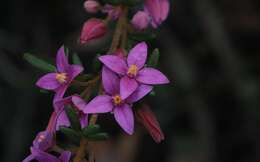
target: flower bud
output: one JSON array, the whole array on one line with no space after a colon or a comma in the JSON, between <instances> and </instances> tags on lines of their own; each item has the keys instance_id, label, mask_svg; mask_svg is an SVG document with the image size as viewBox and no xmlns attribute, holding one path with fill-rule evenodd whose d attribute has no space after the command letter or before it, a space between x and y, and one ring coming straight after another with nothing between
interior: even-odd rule
<instances>
[{"instance_id":1,"label":"flower bud","mask_svg":"<svg viewBox=\"0 0 260 162\"><path fill-rule=\"evenodd\" d=\"M80 43L83 44L88 42L94 39L100 38L101 37L105 35L107 30L106 24L100 19L92 18L88 20L87 20L84 24L82 29L80 39Z\"/></svg>"},{"instance_id":2,"label":"flower bud","mask_svg":"<svg viewBox=\"0 0 260 162\"><path fill-rule=\"evenodd\" d=\"M152 25L155 29L156 28L167 18L169 11L170 3L169 5L169 0L146 0L144 1L145 11L147 11L149 13L152 19Z\"/></svg>"},{"instance_id":3,"label":"flower bud","mask_svg":"<svg viewBox=\"0 0 260 162\"><path fill-rule=\"evenodd\" d=\"M117 18L121 15L122 11L122 8L119 6L115 6L108 4L107 4L103 7L102 12L108 14L109 17L112 17L110 18L114 20L119 19Z\"/></svg>"},{"instance_id":4,"label":"flower bud","mask_svg":"<svg viewBox=\"0 0 260 162\"><path fill-rule=\"evenodd\" d=\"M146 12L142 11L138 11L134 16L131 21L131 22L134 27L135 28L139 30L143 30L147 28L149 24L149 16Z\"/></svg>"},{"instance_id":5,"label":"flower bud","mask_svg":"<svg viewBox=\"0 0 260 162\"><path fill-rule=\"evenodd\" d=\"M95 13L99 10L100 6L100 5L97 1L93 0L88 0L84 2L84 7L87 12L91 13Z\"/></svg>"},{"instance_id":6,"label":"flower bud","mask_svg":"<svg viewBox=\"0 0 260 162\"><path fill-rule=\"evenodd\" d=\"M164 141L164 135L160 127L159 123L156 118L154 114L151 110L149 106L145 104L143 104L141 108L139 108L136 112L136 116L139 122L147 129L149 133L152 137L156 143L160 143L163 139Z\"/></svg>"}]
</instances>

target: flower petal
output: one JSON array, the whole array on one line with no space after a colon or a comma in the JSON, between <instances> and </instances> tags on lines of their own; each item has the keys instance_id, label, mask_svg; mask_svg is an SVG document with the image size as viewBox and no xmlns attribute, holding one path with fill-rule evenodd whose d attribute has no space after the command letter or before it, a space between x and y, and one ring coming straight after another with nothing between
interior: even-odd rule
<instances>
[{"instance_id":1,"label":"flower petal","mask_svg":"<svg viewBox=\"0 0 260 162\"><path fill-rule=\"evenodd\" d=\"M54 91L57 93L55 93L53 101L53 106L56 112L57 111L58 113L59 108L60 110L59 105L58 107L55 103L58 101L62 100L65 93L69 85L67 84L65 84L61 86Z\"/></svg>"},{"instance_id":2,"label":"flower petal","mask_svg":"<svg viewBox=\"0 0 260 162\"><path fill-rule=\"evenodd\" d=\"M153 87L148 85L143 85L143 84L139 86L134 93L127 98L127 102L129 103L133 103L136 102L142 98L150 92L152 91Z\"/></svg>"},{"instance_id":3,"label":"flower petal","mask_svg":"<svg viewBox=\"0 0 260 162\"><path fill-rule=\"evenodd\" d=\"M83 111L83 110L86 105L86 102L79 96L75 95L71 97L72 101L72 102L77 108L78 109L82 111Z\"/></svg>"},{"instance_id":4,"label":"flower petal","mask_svg":"<svg viewBox=\"0 0 260 162\"><path fill-rule=\"evenodd\" d=\"M44 89L49 90L54 90L58 88L58 87L62 85L57 81L56 77L56 73L49 73L45 75L39 79L36 83L37 86Z\"/></svg>"},{"instance_id":5,"label":"flower petal","mask_svg":"<svg viewBox=\"0 0 260 162\"><path fill-rule=\"evenodd\" d=\"M82 72L84 68L82 66L78 65L70 65L67 70L67 72L70 78L69 79L69 83L68 84L77 76Z\"/></svg>"},{"instance_id":6,"label":"flower petal","mask_svg":"<svg viewBox=\"0 0 260 162\"><path fill-rule=\"evenodd\" d=\"M105 90L108 94L112 95L118 93L119 93L119 83L120 81L117 75L106 67L107 66L103 66L102 73L102 83Z\"/></svg>"},{"instance_id":7,"label":"flower petal","mask_svg":"<svg viewBox=\"0 0 260 162\"><path fill-rule=\"evenodd\" d=\"M63 45L58 51L57 53L56 60L56 64L58 72L65 72L68 66L69 66L68 59L65 54L64 47Z\"/></svg>"},{"instance_id":8,"label":"flower petal","mask_svg":"<svg viewBox=\"0 0 260 162\"><path fill-rule=\"evenodd\" d=\"M127 98L129 96L137 89L138 85L138 84L135 79L132 79L127 76L126 76L122 78L121 77L120 84L120 95L123 100Z\"/></svg>"},{"instance_id":9,"label":"flower petal","mask_svg":"<svg viewBox=\"0 0 260 162\"><path fill-rule=\"evenodd\" d=\"M34 159L34 155L32 154L28 156L21 162L30 162Z\"/></svg>"},{"instance_id":10,"label":"flower petal","mask_svg":"<svg viewBox=\"0 0 260 162\"><path fill-rule=\"evenodd\" d=\"M81 128L85 128L88 124L88 115L86 114L81 114L79 120L80 120Z\"/></svg>"},{"instance_id":11,"label":"flower petal","mask_svg":"<svg viewBox=\"0 0 260 162\"><path fill-rule=\"evenodd\" d=\"M68 96L70 97L63 98L55 101L54 104L55 105L54 108L55 106L55 111L58 112L63 111L64 110L64 106L72 103L72 96Z\"/></svg>"},{"instance_id":12,"label":"flower petal","mask_svg":"<svg viewBox=\"0 0 260 162\"><path fill-rule=\"evenodd\" d=\"M124 131L130 135L132 135L134 131L134 118L132 108L127 104L125 104L119 107L116 107L114 110L114 116L119 125L121 126Z\"/></svg>"},{"instance_id":13,"label":"flower petal","mask_svg":"<svg viewBox=\"0 0 260 162\"><path fill-rule=\"evenodd\" d=\"M113 108L112 100L111 96L105 95L101 95L96 97L87 104L84 109L84 113L102 113L111 112Z\"/></svg>"},{"instance_id":14,"label":"flower petal","mask_svg":"<svg viewBox=\"0 0 260 162\"><path fill-rule=\"evenodd\" d=\"M56 130L59 130L60 129L60 125L61 126L69 127L70 126L70 122L67 116L66 111L62 111L59 115L57 119Z\"/></svg>"},{"instance_id":15,"label":"flower petal","mask_svg":"<svg viewBox=\"0 0 260 162\"><path fill-rule=\"evenodd\" d=\"M109 69L119 74L125 75L124 74L126 73L127 69L127 65L124 59L123 59L118 56L110 55L106 55L104 56L100 56L99 59L102 63L106 65Z\"/></svg>"},{"instance_id":16,"label":"flower petal","mask_svg":"<svg viewBox=\"0 0 260 162\"><path fill-rule=\"evenodd\" d=\"M138 44L132 49L131 49L127 58L127 60L128 66L135 65L139 68L137 69L141 69L144 65L146 61L147 57L147 44L144 42Z\"/></svg>"},{"instance_id":17,"label":"flower petal","mask_svg":"<svg viewBox=\"0 0 260 162\"><path fill-rule=\"evenodd\" d=\"M153 68L143 68L141 71L140 70L136 79L140 82L144 84L153 84L151 85L160 84L164 84L169 83L169 81L166 76L159 71Z\"/></svg>"},{"instance_id":18,"label":"flower petal","mask_svg":"<svg viewBox=\"0 0 260 162\"><path fill-rule=\"evenodd\" d=\"M34 160L35 159L40 162L56 162L60 161L59 159L52 155L48 153L44 152L43 151L38 149L34 147L33 148L32 146L31 151L34 156Z\"/></svg>"},{"instance_id":19,"label":"flower petal","mask_svg":"<svg viewBox=\"0 0 260 162\"><path fill-rule=\"evenodd\" d=\"M62 162L69 162L71 156L71 152L67 151L63 151L60 156L59 158L61 161Z\"/></svg>"}]
</instances>

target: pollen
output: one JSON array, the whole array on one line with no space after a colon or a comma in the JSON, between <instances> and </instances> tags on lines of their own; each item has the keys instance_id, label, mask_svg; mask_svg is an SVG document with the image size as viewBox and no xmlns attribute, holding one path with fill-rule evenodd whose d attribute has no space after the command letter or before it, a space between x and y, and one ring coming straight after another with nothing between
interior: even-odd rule
<instances>
[{"instance_id":1,"label":"pollen","mask_svg":"<svg viewBox=\"0 0 260 162\"><path fill-rule=\"evenodd\" d=\"M120 105L122 102L122 100L120 96L118 95L116 95L112 97L113 99L114 106L115 105Z\"/></svg>"},{"instance_id":2,"label":"pollen","mask_svg":"<svg viewBox=\"0 0 260 162\"><path fill-rule=\"evenodd\" d=\"M138 71L138 67L135 65L131 65L128 70L127 74L129 75L127 76L134 77L137 75Z\"/></svg>"},{"instance_id":3,"label":"pollen","mask_svg":"<svg viewBox=\"0 0 260 162\"><path fill-rule=\"evenodd\" d=\"M67 74L65 73L57 73L56 76L57 81L62 84L66 82L67 78Z\"/></svg>"}]
</instances>

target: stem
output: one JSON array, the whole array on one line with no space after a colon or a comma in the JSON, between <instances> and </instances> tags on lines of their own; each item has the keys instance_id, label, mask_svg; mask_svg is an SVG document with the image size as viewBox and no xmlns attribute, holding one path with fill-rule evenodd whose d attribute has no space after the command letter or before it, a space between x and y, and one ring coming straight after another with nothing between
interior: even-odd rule
<instances>
[{"instance_id":1,"label":"stem","mask_svg":"<svg viewBox=\"0 0 260 162\"><path fill-rule=\"evenodd\" d=\"M73 161L74 162L81 162L82 158L83 160L85 156L85 147L87 143L87 140L83 138L82 138L80 142L80 146Z\"/></svg>"}]
</instances>

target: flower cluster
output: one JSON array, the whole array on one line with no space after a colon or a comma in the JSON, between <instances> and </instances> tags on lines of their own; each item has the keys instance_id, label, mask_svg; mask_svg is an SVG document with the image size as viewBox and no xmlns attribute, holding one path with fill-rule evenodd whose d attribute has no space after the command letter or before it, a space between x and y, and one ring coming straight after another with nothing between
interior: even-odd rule
<instances>
[{"instance_id":1,"label":"flower cluster","mask_svg":"<svg viewBox=\"0 0 260 162\"><path fill-rule=\"evenodd\" d=\"M127 35L131 26L138 31L146 29L149 25L156 29L166 18L169 11L169 4L168 0L145 0L143 6L143 11L136 11L129 22L127 14L130 7L126 4L121 2L117 5L107 4L102 5L98 2L94 0L87 0L84 4L85 10L90 13L96 13L100 11L108 16L105 20L97 18L91 18L84 23L79 40L80 44L85 44L92 40L99 38L105 35L108 27L107 22L112 21L117 22L117 24L110 49L107 53L98 57L99 62L103 64L96 76L86 77L83 66L74 62L70 64L68 55L63 45L58 51L56 57L56 67L51 66L51 72L44 75L35 83L41 89L52 91L55 93L53 100L53 111L46 129L37 135L31 147L31 154L22 162L28 162L32 160L36 160L40 162L68 162L72 157L75 162L81 162L86 155L85 150L86 140L98 140L106 138L106 133L100 131L99 125L96 125L97 115L101 113L111 113L120 127L129 135L134 134L135 119L146 128L154 140L158 143L164 140L164 135L155 116L148 105L142 99L147 95L152 92L153 86L170 83L168 78L161 72L147 62L149 56L149 52L147 43L143 41L132 44L130 50L126 49ZM56 131L63 132L80 140L80 144L78 151L74 152L66 147L67 151L57 146ZM78 87L77 92L71 93L67 90L74 86Z\"/></svg>"}]
</instances>

